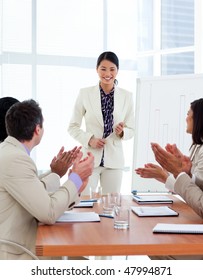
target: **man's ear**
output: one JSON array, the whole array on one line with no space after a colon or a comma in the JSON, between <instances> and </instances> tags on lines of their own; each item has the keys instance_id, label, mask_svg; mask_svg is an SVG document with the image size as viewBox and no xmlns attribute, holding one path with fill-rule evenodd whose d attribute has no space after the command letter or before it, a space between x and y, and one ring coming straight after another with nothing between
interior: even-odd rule
<instances>
[{"instance_id":1,"label":"man's ear","mask_svg":"<svg viewBox=\"0 0 203 280\"><path fill-rule=\"evenodd\" d=\"M41 130L41 128L39 124L37 124L35 128L35 132L34 130L35 134L39 135Z\"/></svg>"}]
</instances>

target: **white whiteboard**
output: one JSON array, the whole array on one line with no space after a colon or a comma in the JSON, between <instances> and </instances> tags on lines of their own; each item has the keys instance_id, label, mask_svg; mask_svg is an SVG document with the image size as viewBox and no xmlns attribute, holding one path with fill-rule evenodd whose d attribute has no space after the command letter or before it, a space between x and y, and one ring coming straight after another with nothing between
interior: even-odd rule
<instances>
[{"instance_id":1,"label":"white whiteboard","mask_svg":"<svg viewBox=\"0 0 203 280\"><path fill-rule=\"evenodd\" d=\"M145 163L156 163L153 153L151 150L150 143L153 142L159 143L163 148L168 143L176 143L178 147L183 153L188 155L192 139L191 135L186 133L186 116L190 107L190 103L195 100L203 97L203 74L197 75L185 75L167 76L137 79L136 104L135 112L136 124L134 143L133 163L132 172L132 189L136 189L140 192L165 192L167 191L163 184L153 179L146 179L142 178L135 173L134 168L143 167Z\"/></svg>"}]
</instances>

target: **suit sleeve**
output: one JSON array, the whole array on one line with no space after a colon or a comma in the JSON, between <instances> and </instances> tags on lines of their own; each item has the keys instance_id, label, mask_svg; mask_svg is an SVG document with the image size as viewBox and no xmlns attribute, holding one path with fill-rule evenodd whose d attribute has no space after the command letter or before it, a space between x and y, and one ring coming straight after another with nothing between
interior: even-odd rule
<instances>
[{"instance_id":1,"label":"suit sleeve","mask_svg":"<svg viewBox=\"0 0 203 280\"><path fill-rule=\"evenodd\" d=\"M125 125L124 129L124 133L123 140L127 140L132 138L134 136L135 126L135 120L134 109L134 105L133 101L132 94L131 92L128 92L127 105L126 116L124 120Z\"/></svg>"},{"instance_id":2,"label":"suit sleeve","mask_svg":"<svg viewBox=\"0 0 203 280\"><path fill-rule=\"evenodd\" d=\"M195 181L196 183L199 187L203 188L203 144L200 148L200 149L198 153L196 157L195 155L195 162L193 164L191 172L195 175Z\"/></svg>"},{"instance_id":3,"label":"suit sleeve","mask_svg":"<svg viewBox=\"0 0 203 280\"><path fill-rule=\"evenodd\" d=\"M88 148L88 143L93 134L89 132L86 132L82 129L81 128L82 121L84 116L86 112L86 110L84 106L83 97L82 91L81 90L76 100L71 119L68 127L68 131L70 135L71 136L82 145L86 148Z\"/></svg>"},{"instance_id":4,"label":"suit sleeve","mask_svg":"<svg viewBox=\"0 0 203 280\"><path fill-rule=\"evenodd\" d=\"M46 172L45 176L43 173L40 177L41 182L43 182L45 189L49 192L53 192L59 189L60 185L60 176L55 173L48 172L50 173L47 174Z\"/></svg>"},{"instance_id":5,"label":"suit sleeve","mask_svg":"<svg viewBox=\"0 0 203 280\"><path fill-rule=\"evenodd\" d=\"M201 188L194 183L193 183L191 177L186 174L181 174L176 181L175 186L175 192L181 196L186 202L197 214L203 218L203 192Z\"/></svg>"},{"instance_id":6,"label":"suit sleeve","mask_svg":"<svg viewBox=\"0 0 203 280\"><path fill-rule=\"evenodd\" d=\"M8 193L23 207L33 216L39 221L43 223L49 224L53 224L59 216L61 216L63 212L73 205L78 199L78 193L76 187L72 181L68 180L53 193L48 193L44 186L44 184L39 178L37 174L37 170L35 165L31 158L26 155L18 155L13 162L9 164L8 168L8 172L9 180L5 180L5 187Z\"/></svg>"}]
</instances>

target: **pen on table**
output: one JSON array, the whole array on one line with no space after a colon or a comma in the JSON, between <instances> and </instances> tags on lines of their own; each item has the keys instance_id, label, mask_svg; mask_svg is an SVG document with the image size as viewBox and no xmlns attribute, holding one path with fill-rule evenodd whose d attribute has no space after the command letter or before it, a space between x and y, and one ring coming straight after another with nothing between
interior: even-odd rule
<instances>
[{"instance_id":1,"label":"pen on table","mask_svg":"<svg viewBox=\"0 0 203 280\"><path fill-rule=\"evenodd\" d=\"M133 196L139 199L141 199L141 197L137 195L135 195Z\"/></svg>"},{"instance_id":2,"label":"pen on table","mask_svg":"<svg viewBox=\"0 0 203 280\"><path fill-rule=\"evenodd\" d=\"M82 200L79 202L97 202L97 199L90 199L88 200Z\"/></svg>"},{"instance_id":3,"label":"pen on table","mask_svg":"<svg viewBox=\"0 0 203 280\"><path fill-rule=\"evenodd\" d=\"M137 190L133 190L130 192L134 195L137 195Z\"/></svg>"},{"instance_id":4,"label":"pen on table","mask_svg":"<svg viewBox=\"0 0 203 280\"><path fill-rule=\"evenodd\" d=\"M115 217L110 215L104 214L99 214L100 217L113 218Z\"/></svg>"}]
</instances>

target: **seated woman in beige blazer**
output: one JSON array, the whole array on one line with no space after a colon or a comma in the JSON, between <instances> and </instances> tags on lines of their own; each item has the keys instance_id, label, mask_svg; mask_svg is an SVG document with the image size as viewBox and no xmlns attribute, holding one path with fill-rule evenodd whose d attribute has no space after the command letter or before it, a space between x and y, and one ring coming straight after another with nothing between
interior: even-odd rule
<instances>
[{"instance_id":1,"label":"seated woman in beige blazer","mask_svg":"<svg viewBox=\"0 0 203 280\"><path fill-rule=\"evenodd\" d=\"M157 143L152 143L152 149L154 153L156 161L160 164L161 168L167 172L173 175L174 179L173 189L175 193L181 196L185 201L199 216L203 218L203 98L193 101L187 115L187 132L191 133L193 142L192 145L192 152L190 158L184 155L179 151L175 145L170 145L166 147L166 150L162 149ZM203 255L186 255L184 256L150 256L151 259L158 260L162 259L181 260L203 260Z\"/></svg>"},{"instance_id":2,"label":"seated woman in beige blazer","mask_svg":"<svg viewBox=\"0 0 203 280\"><path fill-rule=\"evenodd\" d=\"M192 166L191 168L191 172L193 179L194 183L196 178L203 180L203 99L201 98L192 102L187 114L186 123L187 123L186 132L192 135L192 144L190 150L190 158ZM165 186L169 191L174 192L174 188L175 180L174 176L164 169L156 164L148 163L143 168L139 168L135 169L137 174L144 178L153 178L165 184ZM176 145L167 144L166 149L169 153L175 154L182 158L183 154L177 149Z\"/></svg>"}]
</instances>

